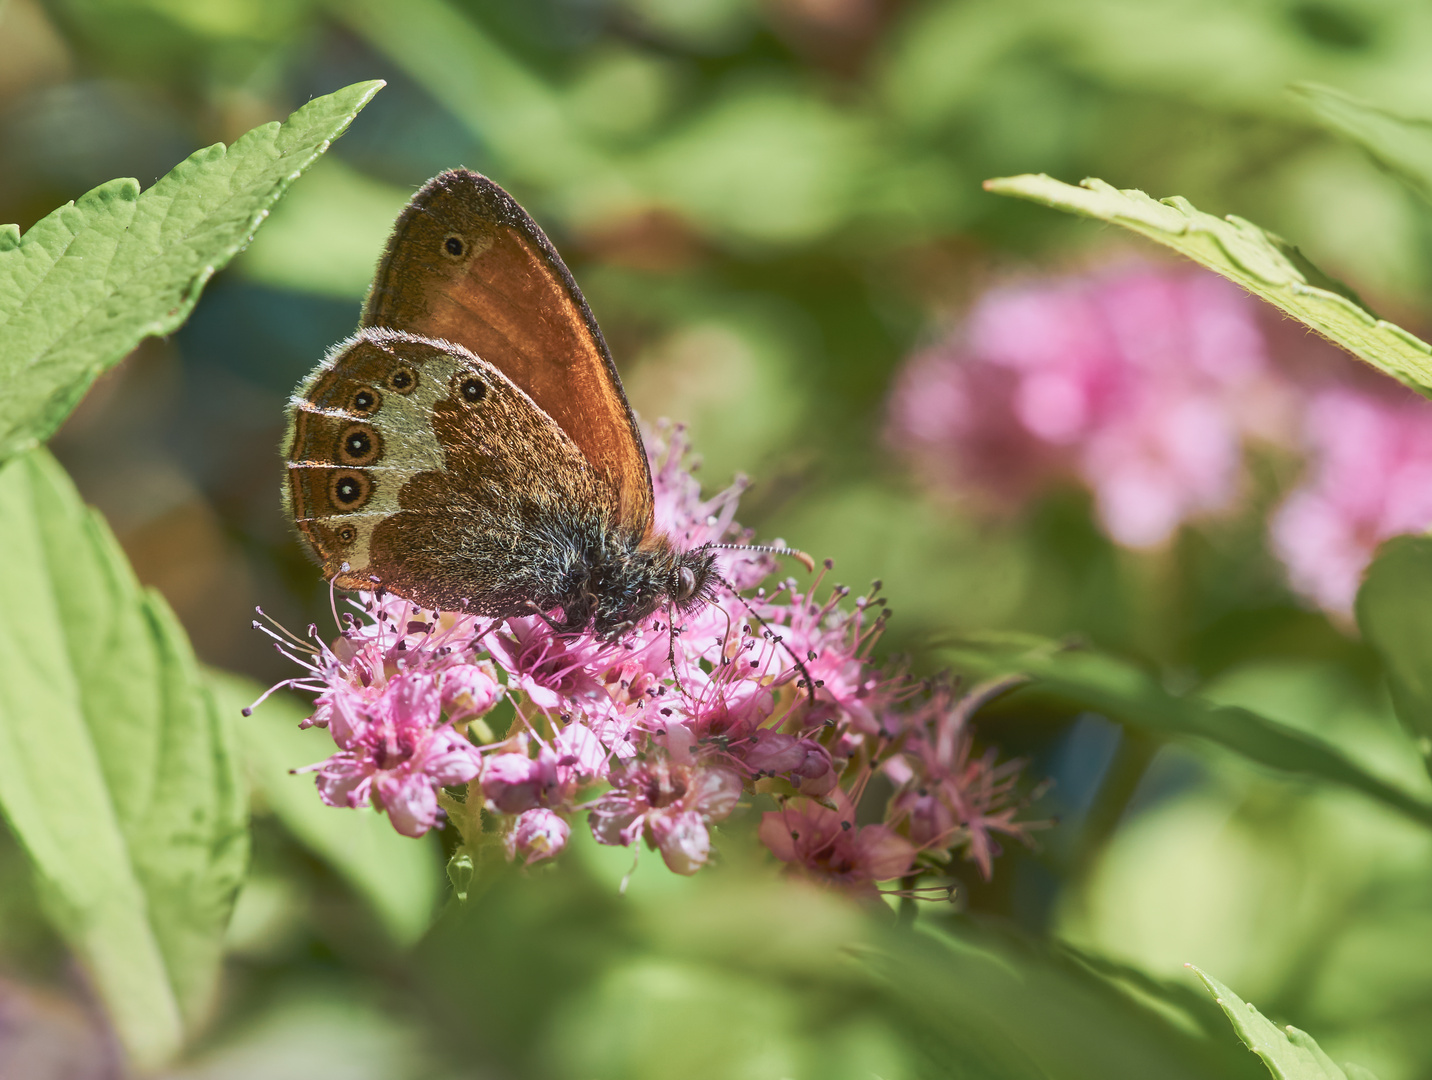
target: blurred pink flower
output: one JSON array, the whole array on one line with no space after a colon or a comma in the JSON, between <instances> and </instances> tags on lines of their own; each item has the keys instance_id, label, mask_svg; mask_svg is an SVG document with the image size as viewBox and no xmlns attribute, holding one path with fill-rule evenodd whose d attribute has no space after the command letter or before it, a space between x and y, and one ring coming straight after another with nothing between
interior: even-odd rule
<instances>
[{"instance_id":1,"label":"blurred pink flower","mask_svg":"<svg viewBox=\"0 0 1432 1080\"><path fill-rule=\"evenodd\" d=\"M998 764L994 749L973 757L973 731L970 722L973 712L990 699L1025 681L1015 678L982 684L960 698L948 682L939 682L920 710L907 718L910 731L900 753L886 760L882 769L897 789L887 808L886 823L904 832L920 851L944 854L962 847L987 881L991 877L993 860L1001 851L993 834L1000 833L1031 843L1030 830L1045 823L1016 821L1016 816L1025 806L1015 787L1024 762L1013 760Z\"/></svg>"},{"instance_id":2,"label":"blurred pink flower","mask_svg":"<svg viewBox=\"0 0 1432 1080\"><path fill-rule=\"evenodd\" d=\"M1276 511L1269 526L1272 549L1286 566L1294 589L1329 612L1349 617L1363 573L1380 543L1397 534L1423 531L1432 525L1432 404L1408 391L1386 391L1376 394L1338 385L1316 393L1305 414L1305 435L1311 459L1306 477Z\"/></svg>"},{"instance_id":3,"label":"blurred pink flower","mask_svg":"<svg viewBox=\"0 0 1432 1080\"><path fill-rule=\"evenodd\" d=\"M810 799L791 800L778 810L764 813L759 831L761 839L777 858L815 877L838 883L856 892L872 892L874 883L904 877L913 867L916 849L909 841L885 825L854 826L854 809L844 792L835 792L832 808Z\"/></svg>"},{"instance_id":4,"label":"blurred pink flower","mask_svg":"<svg viewBox=\"0 0 1432 1080\"><path fill-rule=\"evenodd\" d=\"M1060 476L1074 477L1092 490L1100 523L1113 540L1131 547L1151 547L1165 542L1186 519L1227 509L1238 495L1243 442L1251 434L1265 435L1282 385L1272 377L1252 299L1212 273L1139 268L990 291L971 310L961 342L942 344L914 358L897 379L888 410L889 439L939 485L979 491L1001 502L1019 502Z\"/></svg>"}]
</instances>

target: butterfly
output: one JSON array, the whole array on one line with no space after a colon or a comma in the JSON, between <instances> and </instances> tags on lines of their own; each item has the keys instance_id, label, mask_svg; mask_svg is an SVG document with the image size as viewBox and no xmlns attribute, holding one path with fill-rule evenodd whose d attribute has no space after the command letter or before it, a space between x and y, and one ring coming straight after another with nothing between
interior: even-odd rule
<instances>
[{"instance_id":1,"label":"butterfly","mask_svg":"<svg viewBox=\"0 0 1432 1080\"><path fill-rule=\"evenodd\" d=\"M719 581L711 545L682 551L655 526L653 487L642 438L602 332L567 266L534 220L496 182L468 170L452 170L429 181L401 212L377 269L356 334L334 346L289 400L284 506L333 585L346 589L385 589L424 608L507 618L540 613L559 632L586 630L610 639L668 604L682 611L704 602Z\"/></svg>"}]
</instances>

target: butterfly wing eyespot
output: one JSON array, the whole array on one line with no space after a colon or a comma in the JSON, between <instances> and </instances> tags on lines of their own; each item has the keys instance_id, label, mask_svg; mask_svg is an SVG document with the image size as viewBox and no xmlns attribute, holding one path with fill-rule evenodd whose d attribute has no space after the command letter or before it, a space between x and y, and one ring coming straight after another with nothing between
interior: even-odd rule
<instances>
[{"instance_id":1,"label":"butterfly wing eyespot","mask_svg":"<svg viewBox=\"0 0 1432 1080\"><path fill-rule=\"evenodd\" d=\"M461 236L456 234L450 234L444 238L442 249L445 255L454 259L461 259L467 252L468 246Z\"/></svg>"},{"instance_id":2,"label":"butterfly wing eyespot","mask_svg":"<svg viewBox=\"0 0 1432 1080\"><path fill-rule=\"evenodd\" d=\"M414 369L405 365L397 367L389 376L387 382L389 389L404 395L410 394L417 387L418 375Z\"/></svg>"},{"instance_id":3,"label":"butterfly wing eyespot","mask_svg":"<svg viewBox=\"0 0 1432 1080\"><path fill-rule=\"evenodd\" d=\"M347 426L340 435L337 458L345 464L356 466L368 465L380 458L382 451L382 438L371 425L364 423L355 423Z\"/></svg>"},{"instance_id":4,"label":"butterfly wing eyespot","mask_svg":"<svg viewBox=\"0 0 1432 1080\"><path fill-rule=\"evenodd\" d=\"M357 534L355 529L351 526L344 526L336 531L336 535L341 542L346 545L351 544L355 541Z\"/></svg>"},{"instance_id":5,"label":"butterfly wing eyespot","mask_svg":"<svg viewBox=\"0 0 1432 1080\"><path fill-rule=\"evenodd\" d=\"M331 505L340 512L353 511L361 508L371 498L373 485L371 479L364 473L354 470L336 470L329 482L329 496Z\"/></svg>"},{"instance_id":6,"label":"butterfly wing eyespot","mask_svg":"<svg viewBox=\"0 0 1432 1080\"><path fill-rule=\"evenodd\" d=\"M377 413L381 407L382 401L381 396L374 388L364 386L360 388L354 393L349 406L351 411L366 415L371 415Z\"/></svg>"},{"instance_id":7,"label":"butterfly wing eyespot","mask_svg":"<svg viewBox=\"0 0 1432 1080\"><path fill-rule=\"evenodd\" d=\"M480 403L487 396L488 388L486 383L475 374L468 372L462 374L459 378L457 390L459 396L464 402L474 405Z\"/></svg>"}]
</instances>

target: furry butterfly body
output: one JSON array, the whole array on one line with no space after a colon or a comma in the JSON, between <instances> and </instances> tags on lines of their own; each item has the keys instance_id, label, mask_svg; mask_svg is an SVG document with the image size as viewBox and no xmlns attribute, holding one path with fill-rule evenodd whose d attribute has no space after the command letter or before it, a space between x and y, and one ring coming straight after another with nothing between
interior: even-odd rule
<instances>
[{"instance_id":1,"label":"furry butterfly body","mask_svg":"<svg viewBox=\"0 0 1432 1080\"><path fill-rule=\"evenodd\" d=\"M600 330L566 267L535 223L498 185L471 172L453 171L431 180L400 215L369 295L359 332L333 349L291 398L286 446L285 507L329 578L342 589L385 588L424 607L505 618L542 612L560 629L616 634L670 601L680 606L699 603L712 581L714 556L709 550L681 551L655 528L651 480L639 433Z\"/></svg>"}]
</instances>

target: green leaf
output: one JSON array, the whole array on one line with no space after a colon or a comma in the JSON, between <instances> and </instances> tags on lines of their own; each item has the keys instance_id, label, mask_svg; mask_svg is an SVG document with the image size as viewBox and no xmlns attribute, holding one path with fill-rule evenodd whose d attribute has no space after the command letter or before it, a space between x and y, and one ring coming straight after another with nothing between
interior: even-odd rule
<instances>
[{"instance_id":1,"label":"green leaf","mask_svg":"<svg viewBox=\"0 0 1432 1080\"><path fill-rule=\"evenodd\" d=\"M1382 545L1367 574L1356 601L1357 622L1365 639L1378 654L1384 664L1394 708L1403 724L1416 736L1425 759L1432 757L1432 638L1428 638L1432 620L1432 536L1400 536Z\"/></svg>"},{"instance_id":2,"label":"green leaf","mask_svg":"<svg viewBox=\"0 0 1432 1080\"><path fill-rule=\"evenodd\" d=\"M888 995L902 1000L912 1019L939 1033L953 1051L945 1060L960 1060L962 1076L1056 1080L1142 1080L1152 1076L1162 1080L1253 1079L1259 1074L1256 1063L1211 1026L1217 1014L1191 995L1128 971L965 920L952 921L947 929L933 929L921 922L913 933L884 935L883 947L858 952L861 961L884 979Z\"/></svg>"},{"instance_id":3,"label":"green leaf","mask_svg":"<svg viewBox=\"0 0 1432 1080\"><path fill-rule=\"evenodd\" d=\"M1023 672L1035 679L1035 687L1100 713L1124 725L1162 736L1195 736L1217 744L1255 762L1283 772L1322 780L1353 789L1380 801L1424 825L1432 825L1432 805L1362 768L1330 743L1244 708L1214 705L1195 696L1176 696L1165 689L1154 677L1133 664L1093 650L1062 648L1055 642L1024 635L991 635L967 638L944 651L956 665L983 673Z\"/></svg>"},{"instance_id":4,"label":"green leaf","mask_svg":"<svg viewBox=\"0 0 1432 1080\"><path fill-rule=\"evenodd\" d=\"M13 457L0 471L0 760L0 809L30 859L46 914L84 963L131 1058L140 1065L160 1063L180 1047L185 1027L203 1018L215 986L222 936L247 860L246 804L229 727L202 681L185 635L161 597L141 589L104 520L84 506L64 471L43 449Z\"/></svg>"},{"instance_id":5,"label":"green leaf","mask_svg":"<svg viewBox=\"0 0 1432 1080\"><path fill-rule=\"evenodd\" d=\"M1426 201L1432 202L1432 121L1406 117L1330 88L1310 83L1300 83L1291 88L1318 116L1325 126L1362 147L1375 162L1405 183Z\"/></svg>"},{"instance_id":6,"label":"green leaf","mask_svg":"<svg viewBox=\"0 0 1432 1080\"><path fill-rule=\"evenodd\" d=\"M236 717L246 769L255 797L256 810L268 808L297 840L326 862L367 901L397 944L412 944L427 930L435 911L443 878L435 833L418 840L398 835L386 818L371 810L352 810L330 807L320 802L311 775L294 775L292 770L325 758L335 750L331 739L321 730L300 730L298 724L313 711L292 694L274 693L251 716L240 718L240 711L257 699L264 689L250 680L211 670L208 677L225 716Z\"/></svg>"},{"instance_id":7,"label":"green leaf","mask_svg":"<svg viewBox=\"0 0 1432 1080\"><path fill-rule=\"evenodd\" d=\"M1197 210L1187 200L1177 197L1157 201L1140 191L1116 189L1101 180L1090 178L1075 187L1042 175L1026 175L986 180L985 189L1122 226L1169 247L1235 282L1374 366L1424 394L1432 394L1432 346L1411 333L1372 314L1348 288L1321 273L1299 251L1280 238L1234 215L1221 219Z\"/></svg>"},{"instance_id":8,"label":"green leaf","mask_svg":"<svg viewBox=\"0 0 1432 1080\"><path fill-rule=\"evenodd\" d=\"M1244 1043L1263 1060L1270 1073L1279 1080L1376 1080L1371 1071L1351 1064L1342 1069L1325 1054L1312 1037L1296 1028L1289 1026L1280 1029L1220 982L1193 965L1189 965L1213 994Z\"/></svg>"},{"instance_id":9,"label":"green leaf","mask_svg":"<svg viewBox=\"0 0 1432 1080\"><path fill-rule=\"evenodd\" d=\"M0 401L0 462L49 438L95 379L147 337L170 333L184 322L209 278L247 244L280 196L328 147L384 83L360 83L309 102L282 124L268 123L242 136L228 150L220 143L196 152L143 193L134 179L114 179L46 216L21 237L17 226L0 226L0 377L7 389Z\"/></svg>"}]
</instances>

